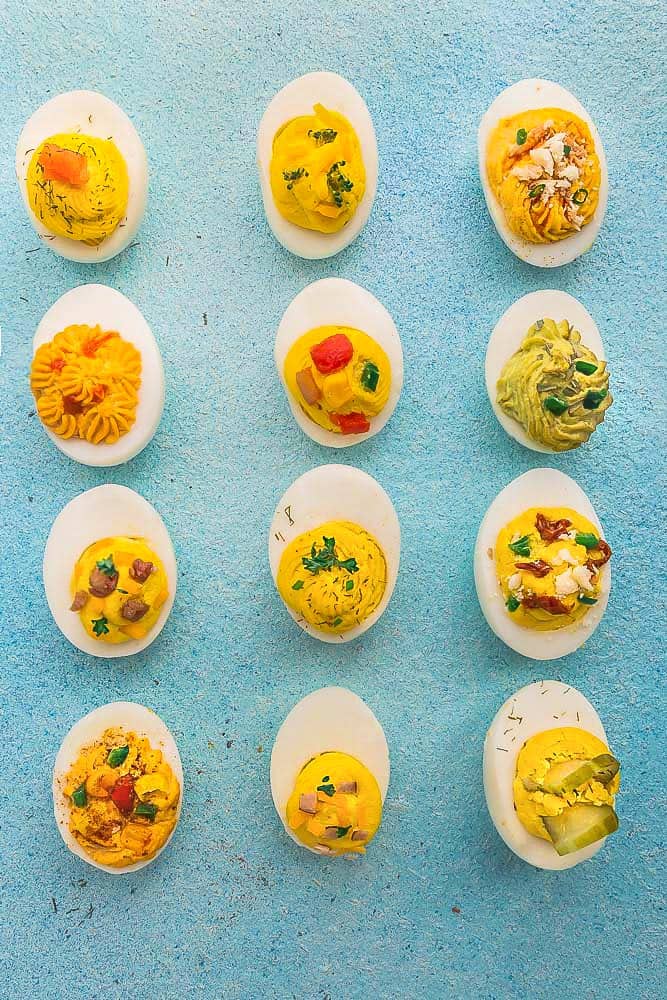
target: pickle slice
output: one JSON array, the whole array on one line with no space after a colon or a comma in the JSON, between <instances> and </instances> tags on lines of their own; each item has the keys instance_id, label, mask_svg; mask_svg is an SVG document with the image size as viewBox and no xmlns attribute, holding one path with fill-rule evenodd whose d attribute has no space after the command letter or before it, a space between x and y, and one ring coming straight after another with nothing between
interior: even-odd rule
<instances>
[{"instance_id":1,"label":"pickle slice","mask_svg":"<svg viewBox=\"0 0 667 1000\"><path fill-rule=\"evenodd\" d=\"M609 783L619 770L620 766L619 762L610 754L603 754L589 760L581 760L563 761L552 766L547 773L542 784L543 790L550 793L560 795L571 791L590 780L596 780L605 785Z\"/></svg>"},{"instance_id":2,"label":"pickle slice","mask_svg":"<svg viewBox=\"0 0 667 1000\"><path fill-rule=\"evenodd\" d=\"M579 803L564 810L558 817L542 817L557 854L563 856L586 847L595 842L615 832L618 828L618 819L613 808L607 805L599 806Z\"/></svg>"}]
</instances>

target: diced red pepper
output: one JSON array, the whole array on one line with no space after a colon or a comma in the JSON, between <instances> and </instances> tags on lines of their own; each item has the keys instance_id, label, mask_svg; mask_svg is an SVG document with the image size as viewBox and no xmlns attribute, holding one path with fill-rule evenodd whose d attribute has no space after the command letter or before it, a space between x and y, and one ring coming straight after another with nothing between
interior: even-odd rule
<instances>
[{"instance_id":1,"label":"diced red pepper","mask_svg":"<svg viewBox=\"0 0 667 1000\"><path fill-rule=\"evenodd\" d=\"M317 369L321 374L331 374L344 368L352 359L354 352L353 344L344 333L333 335L311 348L310 354Z\"/></svg>"},{"instance_id":2,"label":"diced red pepper","mask_svg":"<svg viewBox=\"0 0 667 1000\"><path fill-rule=\"evenodd\" d=\"M370 430L370 423L365 414L357 412L351 412L346 414L330 413L329 415L332 422L339 427L343 434L357 434L364 433Z\"/></svg>"},{"instance_id":3,"label":"diced red pepper","mask_svg":"<svg viewBox=\"0 0 667 1000\"><path fill-rule=\"evenodd\" d=\"M135 797L134 788L134 780L131 775L127 774L120 777L114 786L110 794L111 799L120 811L125 814L129 814L133 810Z\"/></svg>"},{"instance_id":4,"label":"diced red pepper","mask_svg":"<svg viewBox=\"0 0 667 1000\"><path fill-rule=\"evenodd\" d=\"M54 358L51 363L50 367L52 371L61 372L66 363L64 358Z\"/></svg>"},{"instance_id":5,"label":"diced red pepper","mask_svg":"<svg viewBox=\"0 0 667 1000\"><path fill-rule=\"evenodd\" d=\"M89 178L87 159L84 155L68 149L63 148L47 142L40 153L38 161L43 168L45 180L54 180L64 182L75 188L83 187Z\"/></svg>"}]
</instances>

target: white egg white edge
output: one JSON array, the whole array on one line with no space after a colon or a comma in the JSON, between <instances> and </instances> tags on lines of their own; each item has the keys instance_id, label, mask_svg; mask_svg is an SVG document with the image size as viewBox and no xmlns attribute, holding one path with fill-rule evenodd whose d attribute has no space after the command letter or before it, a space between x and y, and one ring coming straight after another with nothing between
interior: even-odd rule
<instances>
[{"instance_id":1,"label":"white egg white edge","mask_svg":"<svg viewBox=\"0 0 667 1000\"><path fill-rule=\"evenodd\" d=\"M24 203L32 225L41 240L56 253L68 259L83 263L98 263L111 259L123 250L133 239L143 218L147 202L148 188L148 169L146 153L142 141L128 116L111 100L98 92L79 90L61 94L52 98L35 111L26 123L19 137L16 150L16 176ZM76 132L102 139L112 139L126 162L129 180L129 194L126 214L112 234L98 246L90 247L81 242L54 235L35 216L29 204L26 179L28 169L33 152L46 139L59 132Z\"/></svg>"},{"instance_id":2,"label":"white egg white edge","mask_svg":"<svg viewBox=\"0 0 667 1000\"><path fill-rule=\"evenodd\" d=\"M399 334L390 313L369 291L349 280L338 278L324 278L311 283L294 298L284 313L276 334L274 353L275 363L294 418L304 432L319 444L335 448L349 447L373 436L383 429L395 410L403 386L403 352ZM293 345L302 335L315 328L326 325L345 326L361 330L376 341L388 356L391 367L391 389L386 405L376 417L371 418L371 428L367 433L354 435L336 434L316 424L303 410L288 388L284 372L286 356Z\"/></svg>"},{"instance_id":3,"label":"white egg white edge","mask_svg":"<svg viewBox=\"0 0 667 1000\"><path fill-rule=\"evenodd\" d=\"M162 630L172 609L177 586L177 563L170 536L162 519L153 506L136 492L124 486L108 484L96 487L78 495L63 508L53 523L44 551L43 574L46 597L55 623L66 638L81 651L102 658L124 657L136 654L151 644ZM114 536L142 537L161 559L168 579L169 595L152 630L144 638L113 645L95 641L85 632L78 613L69 610L72 599L70 585L76 562L89 545L104 538Z\"/></svg>"},{"instance_id":4,"label":"white egg white edge","mask_svg":"<svg viewBox=\"0 0 667 1000\"><path fill-rule=\"evenodd\" d=\"M606 210L608 197L608 172L606 158L600 135L588 112L572 94L560 85L551 81L534 78L521 81L505 89L493 102L481 120L478 132L478 161L480 178L488 210L500 237L511 251L524 262L540 267L557 267L571 262L591 247L601 227ZM592 220L581 231L555 243L545 244L533 244L521 238L510 229L506 221L504 212L489 185L486 169L486 151L490 134L501 119L526 111L544 107L557 107L575 114L588 124L600 163L601 180L598 204Z\"/></svg>"},{"instance_id":5,"label":"white egg white edge","mask_svg":"<svg viewBox=\"0 0 667 1000\"><path fill-rule=\"evenodd\" d=\"M307 762L319 754L332 751L342 752L359 760L376 778L384 805L390 778L390 765L388 745L381 725L372 711L360 697L348 689L336 686L330 686L312 692L295 705L285 719L277 733L271 755L270 782L274 805L286 831L295 843L321 857L319 853L303 844L289 827L286 815L287 804L299 774Z\"/></svg>"},{"instance_id":6,"label":"white egg white edge","mask_svg":"<svg viewBox=\"0 0 667 1000\"><path fill-rule=\"evenodd\" d=\"M336 73L328 72L313 72L293 80L277 93L270 102L260 122L257 138L257 158L262 196L267 220L275 237L288 251L306 259L322 259L335 255L349 245L364 227L370 215L376 194L378 167L378 149L373 123L365 101L351 83ZM275 134L285 123L296 117L312 114L315 103L321 103L328 109L340 113L349 120L359 139L366 175L366 183L364 195L354 215L338 233L321 233L296 226L281 215L274 202L270 181L270 166Z\"/></svg>"},{"instance_id":7,"label":"white egg white edge","mask_svg":"<svg viewBox=\"0 0 667 1000\"><path fill-rule=\"evenodd\" d=\"M570 868L594 856L604 844L605 838L569 855L559 856L552 844L529 833L521 823L514 808L513 783L519 751L528 739L547 730L564 727L575 727L592 734L608 745L604 729L595 709L578 690L558 680L544 680L535 682L520 689L503 704L490 726L484 742L483 767L484 790L489 813L499 835L516 855L533 866L548 870L562 870Z\"/></svg>"},{"instance_id":8,"label":"white egg white edge","mask_svg":"<svg viewBox=\"0 0 667 1000\"><path fill-rule=\"evenodd\" d=\"M482 612L494 633L516 652L535 660L553 660L573 652L587 640L600 622L607 605L611 583L611 570L609 562L601 570L601 592L596 604L592 606L582 621L555 631L541 632L521 627L510 618L496 574L495 550L498 533L509 521L531 507L569 507L588 519L598 528L601 538L605 537L601 524L586 494L573 479L558 470L547 468L537 468L522 474L501 491L491 504L481 524L475 545L474 562L475 583ZM487 549L493 553L490 558Z\"/></svg>"},{"instance_id":9,"label":"white egg white edge","mask_svg":"<svg viewBox=\"0 0 667 1000\"><path fill-rule=\"evenodd\" d=\"M528 293L513 303L499 319L490 336L485 359L485 377L487 390L494 413L505 431L520 444L536 452L552 454L562 454L535 441L529 437L520 423L505 413L497 403L497 383L504 365L519 349L530 327L539 319L552 319L557 322L566 320L582 334L582 344L592 350L601 361L605 359L603 343L597 326L591 315L577 299L565 292L552 289Z\"/></svg>"},{"instance_id":10,"label":"white egg white edge","mask_svg":"<svg viewBox=\"0 0 667 1000\"><path fill-rule=\"evenodd\" d=\"M97 708L82 718L69 730L62 743L54 763L52 786L55 821L63 841L72 852L91 866L114 875L137 871L154 861L167 846L174 834L180 819L183 797L183 770L180 756L174 737L158 715L142 705L130 702L113 702ZM175 825L166 842L153 857L130 865L118 868L99 863L88 855L69 830L70 809L63 792L66 774L77 759L82 748L96 742L107 728L121 726L127 732L134 732L139 737L146 737L154 749L160 749L179 783L180 791Z\"/></svg>"},{"instance_id":11,"label":"white egg white edge","mask_svg":"<svg viewBox=\"0 0 667 1000\"><path fill-rule=\"evenodd\" d=\"M150 443L160 422L164 408L165 386L162 357L154 335L140 310L124 295L111 287L99 284L85 284L72 289L59 298L44 315L34 335L33 352L67 327L74 324L100 325L103 331L116 330L123 339L133 344L141 355L142 368L136 419L130 431L113 444L93 444L80 438L64 439L42 424L44 431L59 450L75 461L88 466L107 467L123 464L132 459Z\"/></svg>"},{"instance_id":12,"label":"white egg white edge","mask_svg":"<svg viewBox=\"0 0 667 1000\"><path fill-rule=\"evenodd\" d=\"M395 509L384 489L371 476L355 467L333 464L316 467L299 477L282 496L272 519L269 536L269 561L274 582L277 586L278 569L283 551L296 537L330 520L347 520L359 524L375 537L384 553L387 565L387 581L383 598L374 612L358 626L338 635L322 632L303 620L290 608L284 605L296 623L312 637L328 643L348 642L361 636L380 618L389 603L397 578L400 559L400 527Z\"/></svg>"}]
</instances>

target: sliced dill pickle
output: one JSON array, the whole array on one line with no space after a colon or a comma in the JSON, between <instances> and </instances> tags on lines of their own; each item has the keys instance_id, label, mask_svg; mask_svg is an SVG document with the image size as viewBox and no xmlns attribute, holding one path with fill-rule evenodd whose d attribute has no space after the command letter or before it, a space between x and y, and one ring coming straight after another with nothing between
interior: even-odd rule
<instances>
[{"instance_id":1,"label":"sliced dill pickle","mask_svg":"<svg viewBox=\"0 0 667 1000\"><path fill-rule=\"evenodd\" d=\"M558 856L564 856L588 846L616 831L619 825L615 810L609 805L596 806L591 804L579 803L565 809L559 816L542 818Z\"/></svg>"},{"instance_id":2,"label":"sliced dill pickle","mask_svg":"<svg viewBox=\"0 0 667 1000\"><path fill-rule=\"evenodd\" d=\"M551 767L547 773L542 784L543 790L553 794L565 794L591 780L596 780L605 785L609 783L618 771L620 766L619 762L610 754L603 754L589 760L575 760L559 762Z\"/></svg>"}]
</instances>

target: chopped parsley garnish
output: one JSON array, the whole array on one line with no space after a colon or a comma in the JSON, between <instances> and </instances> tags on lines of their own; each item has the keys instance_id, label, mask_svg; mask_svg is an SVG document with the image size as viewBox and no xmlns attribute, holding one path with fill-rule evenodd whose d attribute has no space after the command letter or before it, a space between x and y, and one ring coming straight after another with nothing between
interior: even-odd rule
<instances>
[{"instance_id":1,"label":"chopped parsley garnish","mask_svg":"<svg viewBox=\"0 0 667 1000\"><path fill-rule=\"evenodd\" d=\"M117 571L113 559L113 555L111 554L104 559L97 561L96 564L97 568L106 575L110 577L115 575Z\"/></svg>"},{"instance_id":2,"label":"chopped parsley garnish","mask_svg":"<svg viewBox=\"0 0 667 1000\"><path fill-rule=\"evenodd\" d=\"M522 145L526 142L527 136L527 130L524 128L520 128L516 134L516 145Z\"/></svg>"},{"instance_id":3,"label":"chopped parsley garnish","mask_svg":"<svg viewBox=\"0 0 667 1000\"><path fill-rule=\"evenodd\" d=\"M293 590L297 591L302 589L304 585L304 581L302 580L297 580L292 586Z\"/></svg>"},{"instance_id":4,"label":"chopped parsley garnish","mask_svg":"<svg viewBox=\"0 0 667 1000\"><path fill-rule=\"evenodd\" d=\"M525 535L513 542L508 543L508 546L512 552L523 557L526 557L530 555L530 548L529 535Z\"/></svg>"},{"instance_id":5,"label":"chopped parsley garnish","mask_svg":"<svg viewBox=\"0 0 667 1000\"><path fill-rule=\"evenodd\" d=\"M337 826L337 838L339 839L343 837L348 833L352 826L343 827Z\"/></svg>"},{"instance_id":6,"label":"chopped parsley garnish","mask_svg":"<svg viewBox=\"0 0 667 1000\"><path fill-rule=\"evenodd\" d=\"M577 532L575 536L575 543L581 545L588 549L593 549L597 547L599 543L599 540L595 534L591 533L581 533Z\"/></svg>"},{"instance_id":7,"label":"chopped parsley garnish","mask_svg":"<svg viewBox=\"0 0 667 1000\"><path fill-rule=\"evenodd\" d=\"M571 149L570 145L565 144L563 148L563 152L566 157L570 155Z\"/></svg>"},{"instance_id":8,"label":"chopped parsley garnish","mask_svg":"<svg viewBox=\"0 0 667 1000\"><path fill-rule=\"evenodd\" d=\"M319 786L317 786L317 791L321 791L329 797L332 797L335 793L335 786L331 783L326 784L322 784Z\"/></svg>"},{"instance_id":9,"label":"chopped parsley garnish","mask_svg":"<svg viewBox=\"0 0 667 1000\"><path fill-rule=\"evenodd\" d=\"M125 595L129 594L127 593L129 592L120 588L116 588L118 593Z\"/></svg>"},{"instance_id":10,"label":"chopped parsley garnish","mask_svg":"<svg viewBox=\"0 0 667 1000\"><path fill-rule=\"evenodd\" d=\"M379 379L379 370L377 365L371 361L367 361L365 362L360 381L362 386L370 392L374 392L376 391Z\"/></svg>"},{"instance_id":11,"label":"chopped parsley garnish","mask_svg":"<svg viewBox=\"0 0 667 1000\"><path fill-rule=\"evenodd\" d=\"M346 580L345 589L348 592L353 590L354 586L354 581L350 579Z\"/></svg>"},{"instance_id":12,"label":"chopped parsley garnish","mask_svg":"<svg viewBox=\"0 0 667 1000\"><path fill-rule=\"evenodd\" d=\"M342 618L340 617L336 617L333 622L333 627L338 627L341 623L342 625Z\"/></svg>"},{"instance_id":13,"label":"chopped parsley garnish","mask_svg":"<svg viewBox=\"0 0 667 1000\"><path fill-rule=\"evenodd\" d=\"M351 191L353 187L353 182L342 172L340 168L346 165L346 161L339 161L332 165L327 174L327 184L335 205L340 208L343 204L343 194Z\"/></svg>"},{"instance_id":14,"label":"chopped parsley garnish","mask_svg":"<svg viewBox=\"0 0 667 1000\"><path fill-rule=\"evenodd\" d=\"M305 176L308 176L308 172L302 167L299 167L293 170L283 170L283 177L286 182L287 180L287 190L292 190L294 182Z\"/></svg>"},{"instance_id":15,"label":"chopped parsley garnish","mask_svg":"<svg viewBox=\"0 0 667 1000\"><path fill-rule=\"evenodd\" d=\"M315 543L313 543L310 556L302 557L302 563L305 569L314 574L318 574L322 570L337 568L341 568L351 572L358 572L358 566L356 561L353 557L343 560L339 560L335 553L335 538L328 538L323 535L324 547L318 551Z\"/></svg>"},{"instance_id":16,"label":"chopped parsley garnish","mask_svg":"<svg viewBox=\"0 0 667 1000\"><path fill-rule=\"evenodd\" d=\"M324 129L316 131L309 130L307 135L316 141L317 145L324 145L332 142L336 139L338 132L332 129Z\"/></svg>"},{"instance_id":17,"label":"chopped parsley garnish","mask_svg":"<svg viewBox=\"0 0 667 1000\"><path fill-rule=\"evenodd\" d=\"M98 637L109 633L108 620L103 616L96 620L91 620L94 634Z\"/></svg>"}]
</instances>

